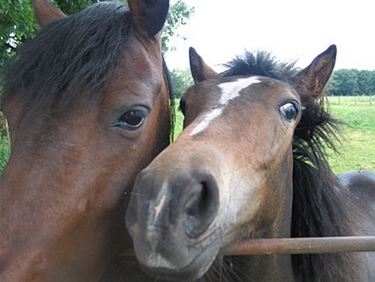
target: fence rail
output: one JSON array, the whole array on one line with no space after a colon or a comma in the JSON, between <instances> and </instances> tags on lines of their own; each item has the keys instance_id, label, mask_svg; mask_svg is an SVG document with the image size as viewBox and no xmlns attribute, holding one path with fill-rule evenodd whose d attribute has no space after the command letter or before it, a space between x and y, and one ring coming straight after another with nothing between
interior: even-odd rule
<instances>
[{"instance_id":1,"label":"fence rail","mask_svg":"<svg viewBox=\"0 0 375 282\"><path fill-rule=\"evenodd\" d=\"M224 255L231 256L260 255L276 255L299 254L339 253L348 252L375 252L375 236L339 236L335 237L315 237L293 238L280 238L258 239L251 239L242 241L237 243L226 251ZM131 257L135 256L133 250L129 250L121 255Z\"/></svg>"},{"instance_id":2,"label":"fence rail","mask_svg":"<svg viewBox=\"0 0 375 282\"><path fill-rule=\"evenodd\" d=\"M329 253L352 252L370 252L375 251L375 236L346 236L342 237L318 237L296 238L282 238L260 239L253 239L240 242L233 246L226 254L227 255L237 256L246 255L271 255L294 254L306 254Z\"/></svg>"}]
</instances>

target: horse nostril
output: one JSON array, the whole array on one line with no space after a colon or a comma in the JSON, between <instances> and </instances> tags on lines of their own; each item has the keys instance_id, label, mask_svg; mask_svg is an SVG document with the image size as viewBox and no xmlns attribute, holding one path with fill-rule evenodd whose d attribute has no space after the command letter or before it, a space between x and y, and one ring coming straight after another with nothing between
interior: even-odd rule
<instances>
[{"instance_id":1,"label":"horse nostril","mask_svg":"<svg viewBox=\"0 0 375 282\"><path fill-rule=\"evenodd\" d=\"M191 198L189 198L185 206L185 210L188 216L198 216L206 211L204 209L208 202L208 190L206 182L202 182L197 189L193 195L191 195Z\"/></svg>"},{"instance_id":2,"label":"horse nostril","mask_svg":"<svg viewBox=\"0 0 375 282\"><path fill-rule=\"evenodd\" d=\"M218 195L218 189L215 181L212 176L206 177L209 179L202 181L193 187L191 187L192 190L184 206L185 210L186 216L184 224L186 234L191 238L195 238L202 234L206 230L213 220L217 214L219 198Z\"/></svg>"}]
</instances>

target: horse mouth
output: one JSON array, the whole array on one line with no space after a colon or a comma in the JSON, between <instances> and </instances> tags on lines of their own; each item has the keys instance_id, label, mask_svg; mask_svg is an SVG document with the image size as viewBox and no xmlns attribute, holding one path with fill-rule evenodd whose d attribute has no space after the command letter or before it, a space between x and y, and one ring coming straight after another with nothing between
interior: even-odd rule
<instances>
[{"instance_id":1,"label":"horse mouth","mask_svg":"<svg viewBox=\"0 0 375 282\"><path fill-rule=\"evenodd\" d=\"M155 267L150 265L148 266L141 264L141 268L146 274L154 278L169 281L194 281L198 279L204 275L210 267L215 260L220 250L220 244L214 243L199 252L195 257L193 257L187 265L181 268Z\"/></svg>"}]
</instances>

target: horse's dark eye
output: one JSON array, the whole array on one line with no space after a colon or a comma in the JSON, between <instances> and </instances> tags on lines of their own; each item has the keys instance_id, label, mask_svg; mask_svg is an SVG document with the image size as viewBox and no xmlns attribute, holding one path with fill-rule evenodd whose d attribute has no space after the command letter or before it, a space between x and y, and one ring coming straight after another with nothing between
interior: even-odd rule
<instances>
[{"instance_id":1,"label":"horse's dark eye","mask_svg":"<svg viewBox=\"0 0 375 282\"><path fill-rule=\"evenodd\" d=\"M290 121L295 120L299 112L298 106L295 103L289 102L285 104L280 106L280 111L282 115L286 120Z\"/></svg>"},{"instance_id":2,"label":"horse's dark eye","mask_svg":"<svg viewBox=\"0 0 375 282\"><path fill-rule=\"evenodd\" d=\"M144 109L140 109L136 108L138 109L132 109L124 113L119 119L116 123L115 126L125 129L130 130L135 130L141 127L143 124L147 116L148 112Z\"/></svg>"}]
</instances>

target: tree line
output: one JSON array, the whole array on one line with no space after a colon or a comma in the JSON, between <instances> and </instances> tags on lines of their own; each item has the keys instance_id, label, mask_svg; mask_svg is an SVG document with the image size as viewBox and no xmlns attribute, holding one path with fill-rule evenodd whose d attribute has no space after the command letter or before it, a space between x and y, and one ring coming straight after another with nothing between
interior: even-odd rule
<instances>
[{"instance_id":1,"label":"tree line","mask_svg":"<svg viewBox=\"0 0 375 282\"><path fill-rule=\"evenodd\" d=\"M357 96L361 95L366 96L370 96L375 95L375 71L366 70L348 69L341 69L334 72L329 82L327 90L329 95L336 96Z\"/></svg>"}]
</instances>

